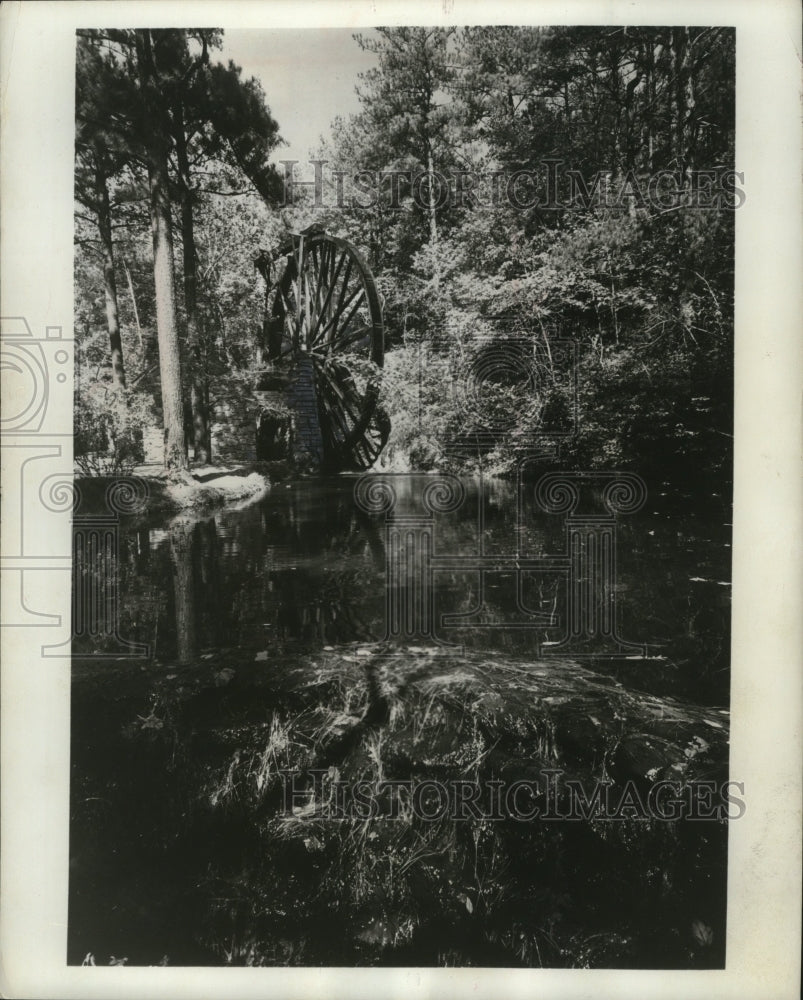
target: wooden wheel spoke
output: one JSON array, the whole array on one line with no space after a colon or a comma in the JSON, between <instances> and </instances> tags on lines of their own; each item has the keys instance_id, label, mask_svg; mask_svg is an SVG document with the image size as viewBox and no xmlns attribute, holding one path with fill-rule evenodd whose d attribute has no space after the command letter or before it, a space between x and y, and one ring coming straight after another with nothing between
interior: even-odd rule
<instances>
[{"instance_id":1,"label":"wooden wheel spoke","mask_svg":"<svg viewBox=\"0 0 803 1000\"><path fill-rule=\"evenodd\" d=\"M295 270L296 274L295 288L296 294L296 339L298 343L298 336L301 326L302 290L301 286L304 278L305 250L305 245L303 235L298 244L296 255L296 266Z\"/></svg>"},{"instance_id":2,"label":"wooden wheel spoke","mask_svg":"<svg viewBox=\"0 0 803 1000\"><path fill-rule=\"evenodd\" d=\"M336 380L324 367L320 371L325 387L337 397L352 420L358 420L360 416L356 416L351 408L354 404L354 392L350 396L348 392L344 390L343 385ZM343 384L348 385L347 381Z\"/></svg>"},{"instance_id":3,"label":"wooden wheel spoke","mask_svg":"<svg viewBox=\"0 0 803 1000\"><path fill-rule=\"evenodd\" d=\"M371 335L373 328L368 326L362 326L350 332L348 335L337 340L336 347L339 353L343 353L351 346L362 342Z\"/></svg>"},{"instance_id":4,"label":"wooden wheel spoke","mask_svg":"<svg viewBox=\"0 0 803 1000\"><path fill-rule=\"evenodd\" d=\"M327 425L333 440L342 445L349 435L352 429L345 419L342 409L332 405L331 399L327 400L323 399L322 404L328 418L335 423L330 422ZM341 434L339 438L335 432L335 424L339 427Z\"/></svg>"},{"instance_id":5,"label":"wooden wheel spoke","mask_svg":"<svg viewBox=\"0 0 803 1000\"><path fill-rule=\"evenodd\" d=\"M354 290L341 309L335 312L320 331L319 335L316 339L317 344L326 336L327 332L331 331L329 339L332 343L336 341L336 332L341 326L345 327L362 301L365 299L365 292L364 287L360 286ZM351 310L345 323L340 323L340 317L342 314L342 310L351 307Z\"/></svg>"},{"instance_id":6,"label":"wooden wheel spoke","mask_svg":"<svg viewBox=\"0 0 803 1000\"><path fill-rule=\"evenodd\" d=\"M352 270L352 261L350 256L347 261L345 273L342 280L342 284L337 303L334 310L333 316L336 317L341 314L343 307L343 302L349 287L349 282Z\"/></svg>"},{"instance_id":7,"label":"wooden wheel spoke","mask_svg":"<svg viewBox=\"0 0 803 1000\"><path fill-rule=\"evenodd\" d=\"M352 425L347 438L344 442L344 446L351 449L359 447L365 436L376 406L376 397L369 392L364 395L363 399L359 403L352 395L347 402L345 397L340 394L340 401L343 408L352 422ZM357 409L355 414L353 407Z\"/></svg>"},{"instance_id":8,"label":"wooden wheel spoke","mask_svg":"<svg viewBox=\"0 0 803 1000\"><path fill-rule=\"evenodd\" d=\"M325 298L319 311L315 326L311 332L311 337L312 343L320 340L322 335L318 335L319 326L321 322L327 314L337 283L339 275L346 260L346 256L341 256L329 282L329 286ZM334 256L332 255L332 265L334 262Z\"/></svg>"},{"instance_id":9,"label":"wooden wheel spoke","mask_svg":"<svg viewBox=\"0 0 803 1000\"><path fill-rule=\"evenodd\" d=\"M326 274L328 266L329 248L327 243L313 247L312 256L316 279L314 298L315 312L315 324L310 333L311 340L319 323L322 312L322 302L325 295L325 287Z\"/></svg>"},{"instance_id":10,"label":"wooden wheel spoke","mask_svg":"<svg viewBox=\"0 0 803 1000\"><path fill-rule=\"evenodd\" d=\"M333 438L337 441L338 447L342 447L350 438L358 421L352 409L348 407L340 394L332 391L333 386L330 382L327 387L330 391L319 391L319 400L328 417L336 424L342 434L339 439L335 433L332 424L329 425Z\"/></svg>"},{"instance_id":11,"label":"wooden wheel spoke","mask_svg":"<svg viewBox=\"0 0 803 1000\"><path fill-rule=\"evenodd\" d=\"M298 342L298 331L296 323L294 321L296 311L292 304L281 288L279 292L284 311L285 323L285 329L288 335L287 339L290 341L292 351L296 350Z\"/></svg>"},{"instance_id":12,"label":"wooden wheel spoke","mask_svg":"<svg viewBox=\"0 0 803 1000\"><path fill-rule=\"evenodd\" d=\"M354 303L345 319L341 322L336 322L332 335L332 340L340 345L343 341L337 337L337 331L341 329L345 331L360 306L365 299L365 294L364 289L360 288L356 300L353 298L349 301Z\"/></svg>"},{"instance_id":13,"label":"wooden wheel spoke","mask_svg":"<svg viewBox=\"0 0 803 1000\"><path fill-rule=\"evenodd\" d=\"M283 366L306 355L313 360L324 466L339 469L369 469L383 448L388 436L387 420L379 407L378 382L365 376L361 358L381 368L383 361L382 319L379 300L372 276L358 252L339 238L309 232L295 241L295 253L290 250L282 276L275 283L271 317L268 323L271 362Z\"/></svg>"}]
</instances>

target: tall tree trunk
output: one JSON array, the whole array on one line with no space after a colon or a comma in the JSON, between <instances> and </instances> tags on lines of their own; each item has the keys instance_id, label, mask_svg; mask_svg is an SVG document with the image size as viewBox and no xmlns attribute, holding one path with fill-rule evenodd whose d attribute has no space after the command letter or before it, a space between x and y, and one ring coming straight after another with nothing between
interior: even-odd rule
<instances>
[{"instance_id":1,"label":"tall tree trunk","mask_svg":"<svg viewBox=\"0 0 803 1000\"><path fill-rule=\"evenodd\" d=\"M686 110L685 128L686 164L688 170L694 170L696 165L697 124L696 101L693 56L693 48L690 28L684 28L685 38L683 70L684 101Z\"/></svg>"},{"instance_id":2,"label":"tall tree trunk","mask_svg":"<svg viewBox=\"0 0 803 1000\"><path fill-rule=\"evenodd\" d=\"M692 40L689 28L672 28L672 61L675 114L674 120L675 154L679 169L685 173L694 169L696 156L697 123Z\"/></svg>"},{"instance_id":3,"label":"tall tree trunk","mask_svg":"<svg viewBox=\"0 0 803 1000\"><path fill-rule=\"evenodd\" d=\"M430 242L435 246L438 241L438 233L435 196L434 191L434 165L431 147L427 145L427 168L428 190L428 206L429 228Z\"/></svg>"},{"instance_id":4,"label":"tall tree trunk","mask_svg":"<svg viewBox=\"0 0 803 1000\"><path fill-rule=\"evenodd\" d=\"M162 162L149 162L150 207L153 242L154 273L161 388L165 435L164 465L169 469L182 470L189 469L184 429L181 384L181 371L175 300L173 244L167 188L167 169L166 156L158 157Z\"/></svg>"},{"instance_id":5,"label":"tall tree trunk","mask_svg":"<svg viewBox=\"0 0 803 1000\"><path fill-rule=\"evenodd\" d=\"M672 117L673 153L678 169L685 172L686 166L686 121L687 115L685 77L684 73L686 61L686 35L683 28L671 28L672 82L671 90L674 100L674 113Z\"/></svg>"},{"instance_id":6,"label":"tall tree trunk","mask_svg":"<svg viewBox=\"0 0 803 1000\"><path fill-rule=\"evenodd\" d=\"M599 109L599 70L597 54L596 50L591 49L590 55L592 106ZM595 150L599 149L600 141L599 135L600 121L600 116L599 113L592 115L593 140L593 144L592 148Z\"/></svg>"},{"instance_id":7,"label":"tall tree trunk","mask_svg":"<svg viewBox=\"0 0 803 1000\"><path fill-rule=\"evenodd\" d=\"M137 29L136 44L143 95L150 112L150 128L146 137L148 158L149 202L152 235L156 312L165 439L164 444L164 463L167 470L179 472L189 470L184 429L181 384L181 369L175 304L173 243L168 183L167 151L169 142L165 111L161 102L151 48L150 31Z\"/></svg>"},{"instance_id":8,"label":"tall tree trunk","mask_svg":"<svg viewBox=\"0 0 803 1000\"><path fill-rule=\"evenodd\" d=\"M611 155L613 179L617 181L624 169L622 151L621 125L622 109L620 96L621 88L621 82L619 58L619 50L611 47L609 54L609 76L612 99L611 104L611 110L613 119L611 133Z\"/></svg>"},{"instance_id":9,"label":"tall tree trunk","mask_svg":"<svg viewBox=\"0 0 803 1000\"><path fill-rule=\"evenodd\" d=\"M174 134L181 189L181 214L183 258L184 292L187 327L187 359L189 370L191 412L192 416L194 456L197 463L207 463L211 456L210 421L206 402L208 395L203 359L202 342L197 291L197 257L194 236L193 204L189 164L187 156L182 108L176 107L174 117Z\"/></svg>"},{"instance_id":10,"label":"tall tree trunk","mask_svg":"<svg viewBox=\"0 0 803 1000\"><path fill-rule=\"evenodd\" d=\"M95 175L96 197L95 201L99 232L102 246L105 300L107 321L110 345L113 385L118 388L125 388L126 383L119 320L118 298L115 275L110 203L106 173L98 164Z\"/></svg>"},{"instance_id":11,"label":"tall tree trunk","mask_svg":"<svg viewBox=\"0 0 803 1000\"><path fill-rule=\"evenodd\" d=\"M125 272L134 315L140 351L143 349L143 342L141 326L139 318L139 314L134 289L129 268L125 260L123 260L123 265Z\"/></svg>"},{"instance_id":12,"label":"tall tree trunk","mask_svg":"<svg viewBox=\"0 0 803 1000\"><path fill-rule=\"evenodd\" d=\"M434 165L431 144L427 142L426 158L427 162L428 202L429 232L430 244L434 254L433 260L434 266L433 279L434 287L438 289L440 278L440 266L437 252L438 232L434 186Z\"/></svg>"},{"instance_id":13,"label":"tall tree trunk","mask_svg":"<svg viewBox=\"0 0 803 1000\"><path fill-rule=\"evenodd\" d=\"M648 152L647 165L650 172L655 172L655 130L654 126L655 118L655 50L652 41L644 41L644 62L646 78L645 87L647 106L645 116Z\"/></svg>"}]
</instances>

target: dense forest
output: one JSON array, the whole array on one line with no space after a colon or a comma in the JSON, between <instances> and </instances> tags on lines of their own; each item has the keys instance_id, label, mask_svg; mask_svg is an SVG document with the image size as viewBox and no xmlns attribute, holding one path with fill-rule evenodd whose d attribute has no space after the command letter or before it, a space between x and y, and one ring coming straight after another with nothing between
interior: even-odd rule
<instances>
[{"instance_id":1,"label":"dense forest","mask_svg":"<svg viewBox=\"0 0 803 1000\"><path fill-rule=\"evenodd\" d=\"M230 60L221 29L79 31L77 41L75 207L75 453L82 503L74 523L69 963L124 965L441 966L668 969L725 967L728 814L708 812L699 791L728 777L734 226L745 180L734 169L734 30L722 27L392 27L354 35L356 112L333 121L305 164L288 158L293 123L272 112L271 70L251 79ZM411 789L453 782L461 797L451 814L399 809L386 790L409 781ZM531 790L526 811L465 812L465 788ZM369 815L328 811L338 788L373 790ZM290 443L303 431L319 430L319 464L305 465ZM669 787L668 803L696 802L700 815L665 814L654 804ZM395 480L305 475L372 467ZM360 460L333 468L359 433ZM550 774L567 777L550 814ZM237 502L232 490L254 479L260 492ZM516 481L550 467L532 491ZM327 67L299 66L328 86ZM147 482L107 482L135 470ZM95 517L102 501L120 518ZM611 791L615 814L597 812Z\"/></svg>"},{"instance_id":2,"label":"dense forest","mask_svg":"<svg viewBox=\"0 0 803 1000\"><path fill-rule=\"evenodd\" d=\"M707 476L719 486L730 477L732 446L733 213L744 198L734 170L734 32L726 28L625 28L382 28L354 39L376 62L357 82L360 113L335 121L310 163L283 168L280 130L262 85L219 57L226 45L222 30L82 30L77 38L75 308L77 353L75 422L77 467L84 473L128 471L143 460L147 428L164 429L164 465L179 476L194 463L251 459L256 415L254 372L262 347L266 287L253 261L312 223L355 244L373 268L383 307L386 351L380 391L393 428L380 463L398 471L471 463L450 453L450 441L476 433L476 456L490 472L506 473L519 450L569 424L572 433L560 437L560 460L580 467L619 466L681 485ZM493 377L496 405L509 411L503 433L483 437L483 413L456 405L451 387L476 370L478 356L494 345L514 357L522 344L532 346L536 378Z\"/></svg>"}]
</instances>

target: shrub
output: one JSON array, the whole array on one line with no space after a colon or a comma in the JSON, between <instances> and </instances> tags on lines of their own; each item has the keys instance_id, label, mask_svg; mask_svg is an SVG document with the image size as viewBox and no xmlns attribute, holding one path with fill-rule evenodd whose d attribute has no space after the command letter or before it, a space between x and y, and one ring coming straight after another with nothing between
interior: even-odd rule
<instances>
[{"instance_id":1,"label":"shrub","mask_svg":"<svg viewBox=\"0 0 803 1000\"><path fill-rule=\"evenodd\" d=\"M112 390L103 385L97 383L82 387L80 400L75 409L74 444L75 465L78 472L88 476L130 474L136 465L144 461L143 428L155 422L150 399L140 394Z\"/></svg>"}]
</instances>

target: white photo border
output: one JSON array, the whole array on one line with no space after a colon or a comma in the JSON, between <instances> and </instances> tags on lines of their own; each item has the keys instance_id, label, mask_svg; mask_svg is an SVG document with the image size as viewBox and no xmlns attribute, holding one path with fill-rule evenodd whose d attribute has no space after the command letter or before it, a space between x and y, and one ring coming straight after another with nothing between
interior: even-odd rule
<instances>
[{"instance_id":1,"label":"white photo border","mask_svg":"<svg viewBox=\"0 0 803 1000\"><path fill-rule=\"evenodd\" d=\"M743 998L777 1000L800 995L801 711L802 590L801 491L801 254L800 7L794 0L641 2L576 0L523 2L334 0L74 2L5 3L0 11L0 79L2 102L0 273L4 341L32 371L39 395L2 436L2 835L0 991L4 996L99 997L423 997L465 994L480 997ZM83 968L66 966L69 785L70 658L42 658L41 648L70 638L70 511L36 504L45 479L72 475L73 171L75 28L198 25L227 28L342 27L358 29L379 24L713 24L736 26L737 120L736 169L744 174L745 203L736 214L736 265L734 559L730 778L743 783L747 813L729 829L727 964L723 971L685 972L614 970ZM20 400L2 398L4 418Z\"/></svg>"}]
</instances>

